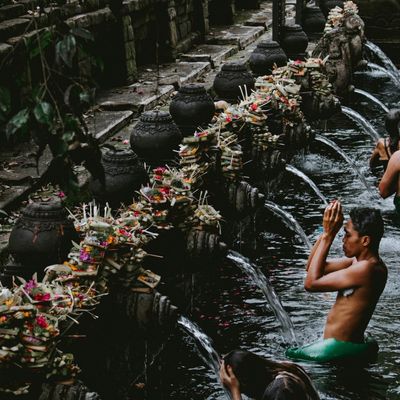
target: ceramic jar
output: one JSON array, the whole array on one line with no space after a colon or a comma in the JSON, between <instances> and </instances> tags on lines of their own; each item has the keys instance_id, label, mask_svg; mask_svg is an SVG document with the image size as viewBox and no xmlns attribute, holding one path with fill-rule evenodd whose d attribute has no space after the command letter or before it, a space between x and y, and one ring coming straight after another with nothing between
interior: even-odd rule
<instances>
[{"instance_id":1,"label":"ceramic jar","mask_svg":"<svg viewBox=\"0 0 400 400\"><path fill-rule=\"evenodd\" d=\"M61 263L66 260L68 254L72 246L72 240L78 241L78 237L73 224L67 217L67 213L58 198L48 202L38 202L29 204L22 212L21 216L17 221L11 232L9 239L9 251L16 261L26 265L38 266L45 267L52 264Z\"/></svg>"},{"instance_id":2,"label":"ceramic jar","mask_svg":"<svg viewBox=\"0 0 400 400\"><path fill-rule=\"evenodd\" d=\"M270 74L275 64L279 67L286 65L287 61L286 55L280 46L276 41L261 41L252 53L249 60L249 64L252 71L255 75L260 76Z\"/></svg>"},{"instance_id":3,"label":"ceramic jar","mask_svg":"<svg viewBox=\"0 0 400 400\"><path fill-rule=\"evenodd\" d=\"M306 49L308 44L308 40L307 36L300 25L294 24L296 25L286 25L283 27L282 38L280 44L285 53L286 53L287 57L293 60L300 59L304 59Z\"/></svg>"},{"instance_id":4,"label":"ceramic jar","mask_svg":"<svg viewBox=\"0 0 400 400\"><path fill-rule=\"evenodd\" d=\"M254 87L255 81L252 75L248 70L246 64L242 62L228 62L222 66L221 71L216 76L214 82L214 89L220 99L222 99L232 103L237 103L238 98L242 98L240 87L244 90L245 86L247 89L247 93L251 94L251 91Z\"/></svg>"},{"instance_id":5,"label":"ceramic jar","mask_svg":"<svg viewBox=\"0 0 400 400\"><path fill-rule=\"evenodd\" d=\"M177 94L170 103L170 113L174 121L178 126L183 136L187 136L191 135L196 131L198 127L205 127L210 123L215 112L215 108L213 100L208 94L204 86L197 84L188 84L180 88Z\"/></svg>"},{"instance_id":6,"label":"ceramic jar","mask_svg":"<svg viewBox=\"0 0 400 400\"><path fill-rule=\"evenodd\" d=\"M136 191L148 181L148 176L142 164L135 153L131 150L116 149L116 150L107 149L102 158L102 163L104 168L105 178L104 184L97 179L91 179L89 185L91 191L97 202L104 203L108 202L112 208L119 207L121 203L130 204Z\"/></svg>"},{"instance_id":7,"label":"ceramic jar","mask_svg":"<svg viewBox=\"0 0 400 400\"><path fill-rule=\"evenodd\" d=\"M327 17L329 13L329 11L337 6L343 8L343 5L344 1L342 0L320 0L320 6L323 13L325 17Z\"/></svg>"},{"instance_id":8,"label":"ceramic jar","mask_svg":"<svg viewBox=\"0 0 400 400\"><path fill-rule=\"evenodd\" d=\"M174 150L177 150L182 138L179 128L173 121L171 116L168 112L160 111L149 111L142 114L139 121L134 128L130 136L130 144L133 151L142 159L154 166L162 165L171 160L175 157Z\"/></svg>"},{"instance_id":9,"label":"ceramic jar","mask_svg":"<svg viewBox=\"0 0 400 400\"><path fill-rule=\"evenodd\" d=\"M312 37L321 36L324 30L326 20L321 10L318 6L305 6L303 10L302 19L302 25L304 32L309 36L307 37Z\"/></svg>"}]
</instances>

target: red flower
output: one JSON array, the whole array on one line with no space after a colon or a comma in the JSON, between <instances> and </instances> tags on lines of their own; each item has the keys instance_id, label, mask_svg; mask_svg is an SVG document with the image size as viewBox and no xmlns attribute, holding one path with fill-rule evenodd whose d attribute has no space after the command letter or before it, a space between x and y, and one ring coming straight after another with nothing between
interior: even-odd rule
<instances>
[{"instance_id":1,"label":"red flower","mask_svg":"<svg viewBox=\"0 0 400 400\"><path fill-rule=\"evenodd\" d=\"M258 105L255 103L254 102L251 106L251 108L254 112L255 111L258 109Z\"/></svg>"},{"instance_id":2,"label":"red flower","mask_svg":"<svg viewBox=\"0 0 400 400\"><path fill-rule=\"evenodd\" d=\"M232 118L229 116L226 117L226 122L230 123L231 121L232 123Z\"/></svg>"},{"instance_id":3,"label":"red flower","mask_svg":"<svg viewBox=\"0 0 400 400\"><path fill-rule=\"evenodd\" d=\"M38 325L43 328L47 328L48 327L48 323L45 317L40 315L36 317L36 321L37 325Z\"/></svg>"}]
</instances>

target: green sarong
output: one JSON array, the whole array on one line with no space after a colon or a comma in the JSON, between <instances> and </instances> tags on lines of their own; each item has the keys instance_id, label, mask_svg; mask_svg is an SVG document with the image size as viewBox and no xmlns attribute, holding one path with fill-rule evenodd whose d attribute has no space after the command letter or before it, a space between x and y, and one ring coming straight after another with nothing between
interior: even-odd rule
<instances>
[{"instance_id":1,"label":"green sarong","mask_svg":"<svg viewBox=\"0 0 400 400\"><path fill-rule=\"evenodd\" d=\"M394 199L394 203L395 209L398 215L400 216L400 196L395 196Z\"/></svg>"},{"instance_id":2,"label":"green sarong","mask_svg":"<svg viewBox=\"0 0 400 400\"><path fill-rule=\"evenodd\" d=\"M350 358L357 359L369 359L376 355L379 347L376 341L371 338L367 338L364 343L356 343L337 340L333 338L322 340L311 344L296 348L290 348L286 350L286 356L295 360L307 360L321 362L326 362Z\"/></svg>"}]
</instances>

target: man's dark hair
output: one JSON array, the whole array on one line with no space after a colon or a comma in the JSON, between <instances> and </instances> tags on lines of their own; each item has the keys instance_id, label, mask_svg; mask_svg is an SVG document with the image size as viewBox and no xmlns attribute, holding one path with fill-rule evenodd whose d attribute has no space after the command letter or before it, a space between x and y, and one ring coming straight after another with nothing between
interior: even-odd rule
<instances>
[{"instance_id":1,"label":"man's dark hair","mask_svg":"<svg viewBox=\"0 0 400 400\"><path fill-rule=\"evenodd\" d=\"M377 252L379 248L379 244L384 232L384 225L381 213L378 209L372 208L362 207L353 208L350 212L350 217L353 224L355 230L362 236L370 236L371 240L371 249Z\"/></svg>"}]
</instances>

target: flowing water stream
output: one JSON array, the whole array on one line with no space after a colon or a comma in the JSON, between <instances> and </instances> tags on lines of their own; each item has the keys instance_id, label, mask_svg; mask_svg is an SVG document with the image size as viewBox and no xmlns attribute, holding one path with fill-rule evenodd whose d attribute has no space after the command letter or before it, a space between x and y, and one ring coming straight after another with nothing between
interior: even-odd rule
<instances>
[{"instance_id":1,"label":"flowing water stream","mask_svg":"<svg viewBox=\"0 0 400 400\"><path fill-rule=\"evenodd\" d=\"M290 172L299 177L308 184L322 201L325 205L328 205L328 202L326 198L321 192L315 183L305 174L301 171L295 167L291 165L286 165L285 169L289 172Z\"/></svg>"},{"instance_id":2,"label":"flowing water stream","mask_svg":"<svg viewBox=\"0 0 400 400\"><path fill-rule=\"evenodd\" d=\"M346 115L358 124L367 133L376 141L380 140L380 136L379 134L369 121L368 121L360 114L356 111L348 107L344 106L341 107L343 113Z\"/></svg>"},{"instance_id":3,"label":"flowing water stream","mask_svg":"<svg viewBox=\"0 0 400 400\"><path fill-rule=\"evenodd\" d=\"M366 180L365 177L348 155L334 142L331 140L325 137L320 135L316 135L315 140L325 144L335 151L338 154L352 167L355 173L356 173L360 180L364 185L367 190L371 192L370 186Z\"/></svg>"},{"instance_id":4,"label":"flowing water stream","mask_svg":"<svg viewBox=\"0 0 400 400\"><path fill-rule=\"evenodd\" d=\"M259 268L251 263L249 259L234 251L228 251L227 259L231 261L250 277L255 284L259 287L267 300L275 316L280 323L282 328L282 334L287 343L291 345L297 344L297 341L293 324L289 316L282 306L279 298L267 278Z\"/></svg>"},{"instance_id":5,"label":"flowing water stream","mask_svg":"<svg viewBox=\"0 0 400 400\"><path fill-rule=\"evenodd\" d=\"M368 67L372 69L373 70L378 71L390 77L394 84L396 84L397 87L400 87L400 79L398 79L394 73L375 63L369 62L368 63Z\"/></svg>"},{"instance_id":6,"label":"flowing water stream","mask_svg":"<svg viewBox=\"0 0 400 400\"><path fill-rule=\"evenodd\" d=\"M400 72L388 56L375 44L369 41L367 41L365 45L372 53L376 55L383 65L387 70L391 71L398 81L400 81Z\"/></svg>"},{"instance_id":7,"label":"flowing water stream","mask_svg":"<svg viewBox=\"0 0 400 400\"><path fill-rule=\"evenodd\" d=\"M389 112L389 108L378 99L370 93L361 89L355 89L354 92L363 96L369 99L381 107L384 112L387 113Z\"/></svg>"}]
</instances>

